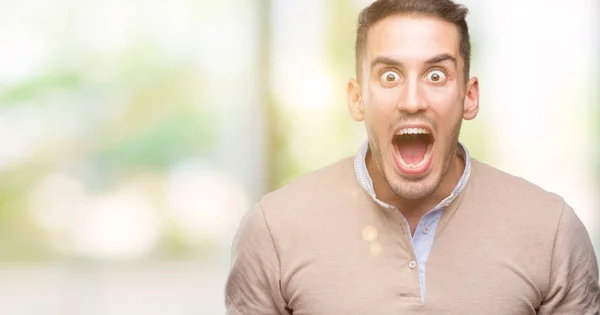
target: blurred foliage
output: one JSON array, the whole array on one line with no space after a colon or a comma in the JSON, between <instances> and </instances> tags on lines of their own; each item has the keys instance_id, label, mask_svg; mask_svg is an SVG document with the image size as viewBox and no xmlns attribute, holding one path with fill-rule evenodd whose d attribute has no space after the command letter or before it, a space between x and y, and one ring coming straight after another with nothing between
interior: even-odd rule
<instances>
[{"instance_id":1,"label":"blurred foliage","mask_svg":"<svg viewBox=\"0 0 600 315\"><path fill-rule=\"evenodd\" d=\"M0 106L16 106L21 102L39 97L43 97L49 93L61 90L72 91L77 89L81 86L82 80L81 73L75 72L52 72L32 79L17 83L0 93Z\"/></svg>"},{"instance_id":2,"label":"blurred foliage","mask_svg":"<svg viewBox=\"0 0 600 315\"><path fill-rule=\"evenodd\" d=\"M29 186L28 179L14 172L0 172L0 176L3 178L0 182L0 261L35 261L47 259L54 257L55 255L51 250L51 246L45 242L47 239L45 232L32 222L26 211L19 211L26 207L26 193Z\"/></svg>"},{"instance_id":3,"label":"blurred foliage","mask_svg":"<svg viewBox=\"0 0 600 315\"><path fill-rule=\"evenodd\" d=\"M55 69L32 78L15 83L0 91L0 110L22 106L34 106L33 110L39 110L47 104L46 100L59 100L52 110L64 111L86 127L83 133L68 135L67 139L46 143L31 155L0 171L0 231L0 260L24 261L56 258L60 257L48 240L43 229L32 222L28 214L28 195L34 185L50 172L63 172L82 180L87 187L100 192L110 189L127 178L148 172L162 175L179 160L198 156L208 158L213 154L215 123L214 115L200 92L202 83L196 72L183 62L176 64L147 46L140 50L126 53L120 62L103 69L101 77L87 67ZM194 252L191 239L179 235L175 226L164 232L159 251L172 255Z\"/></svg>"},{"instance_id":4,"label":"blurred foliage","mask_svg":"<svg viewBox=\"0 0 600 315\"><path fill-rule=\"evenodd\" d=\"M306 172L302 165L300 160L294 155L291 149L291 145L289 134L294 131L284 126L290 126L291 117L281 110L275 101L271 101L275 104L271 107L269 121L269 133L270 147L271 175L268 189L271 191L283 186L290 181Z\"/></svg>"},{"instance_id":5,"label":"blurred foliage","mask_svg":"<svg viewBox=\"0 0 600 315\"><path fill-rule=\"evenodd\" d=\"M309 141L304 147L308 150L320 150L324 157L340 157L344 155L353 154L352 150L348 150L348 144L352 142L353 133L357 124L351 120L347 112L345 89L348 79L354 76L354 39L355 17L357 13L356 5L352 2L341 0L334 0L326 3L330 18L326 20L325 39L327 51L326 59L333 81L335 88L333 92L333 103L327 105L327 113L322 113L328 115L328 130L322 130L324 137L330 137L333 141L326 147L315 148L313 143ZM284 110L283 104L275 102L275 107L269 120L275 126L271 126L274 161L274 179L269 189L275 189L284 185L294 179L313 170L314 166L307 164L303 157L296 154L292 151L292 133L297 132L294 128L304 128L311 123L302 119L293 113Z\"/></svg>"}]
</instances>

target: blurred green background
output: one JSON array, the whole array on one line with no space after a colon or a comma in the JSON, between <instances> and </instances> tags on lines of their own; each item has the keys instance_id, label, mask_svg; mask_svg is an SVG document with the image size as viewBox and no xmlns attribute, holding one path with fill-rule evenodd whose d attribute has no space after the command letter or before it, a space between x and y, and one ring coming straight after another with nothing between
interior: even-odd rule
<instances>
[{"instance_id":1,"label":"blurred green background","mask_svg":"<svg viewBox=\"0 0 600 315\"><path fill-rule=\"evenodd\" d=\"M346 110L346 81L354 75L354 43L356 16L371 1L361 0L251 0L196 1L0 0L0 231L0 314L223 314L222 292L229 265L230 245L242 215L263 194L297 177L354 153L366 138L363 126L352 121ZM481 116L464 125L461 139L473 157L529 180L564 197L576 209L600 250L600 185L599 72L600 5L595 0L581 0L567 4L537 0L483 1L462 1L472 10L469 19L473 41L472 74L481 78Z\"/></svg>"}]
</instances>

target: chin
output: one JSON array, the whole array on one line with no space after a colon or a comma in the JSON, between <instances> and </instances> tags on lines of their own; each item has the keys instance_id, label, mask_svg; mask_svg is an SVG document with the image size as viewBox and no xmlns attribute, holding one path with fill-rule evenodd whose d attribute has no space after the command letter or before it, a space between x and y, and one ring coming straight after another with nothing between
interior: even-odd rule
<instances>
[{"instance_id":1,"label":"chin","mask_svg":"<svg viewBox=\"0 0 600 315\"><path fill-rule=\"evenodd\" d=\"M440 183L440 175L430 169L427 173L417 177L413 176L405 177L394 172L391 172L393 176L387 178L391 189L397 196L404 199L413 200L425 199L433 194L437 189Z\"/></svg>"}]
</instances>

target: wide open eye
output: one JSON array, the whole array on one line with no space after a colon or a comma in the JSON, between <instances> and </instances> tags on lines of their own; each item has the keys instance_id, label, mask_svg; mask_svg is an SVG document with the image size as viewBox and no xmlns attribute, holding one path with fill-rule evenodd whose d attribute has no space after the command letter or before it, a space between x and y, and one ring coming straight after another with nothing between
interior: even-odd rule
<instances>
[{"instance_id":1,"label":"wide open eye","mask_svg":"<svg viewBox=\"0 0 600 315\"><path fill-rule=\"evenodd\" d=\"M446 76L444 72L440 70L431 70L426 76L427 80L434 83L438 83L443 82L446 80Z\"/></svg>"},{"instance_id":2,"label":"wide open eye","mask_svg":"<svg viewBox=\"0 0 600 315\"><path fill-rule=\"evenodd\" d=\"M393 84L399 82L401 77L400 76L397 72L389 70L390 71L386 71L381 75L380 80L384 83L390 85L388 84Z\"/></svg>"}]
</instances>

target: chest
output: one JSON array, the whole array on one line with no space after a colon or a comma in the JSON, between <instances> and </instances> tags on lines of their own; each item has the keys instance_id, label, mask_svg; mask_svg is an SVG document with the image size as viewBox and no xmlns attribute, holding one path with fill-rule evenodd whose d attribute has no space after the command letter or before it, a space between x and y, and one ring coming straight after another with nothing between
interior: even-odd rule
<instances>
[{"instance_id":1,"label":"chest","mask_svg":"<svg viewBox=\"0 0 600 315\"><path fill-rule=\"evenodd\" d=\"M425 267L425 298L422 302L419 280L419 266L414 264L416 259L411 244L401 235L379 234L376 239L357 239L353 242L336 243L335 238L312 244L312 249L287 266L282 279L282 290L294 315L335 314L472 314L500 314L523 315L534 314L541 300L539 279L532 260L522 252L523 245L507 241L497 244L485 238L456 238L449 240L441 238L434 243Z\"/></svg>"}]
</instances>

